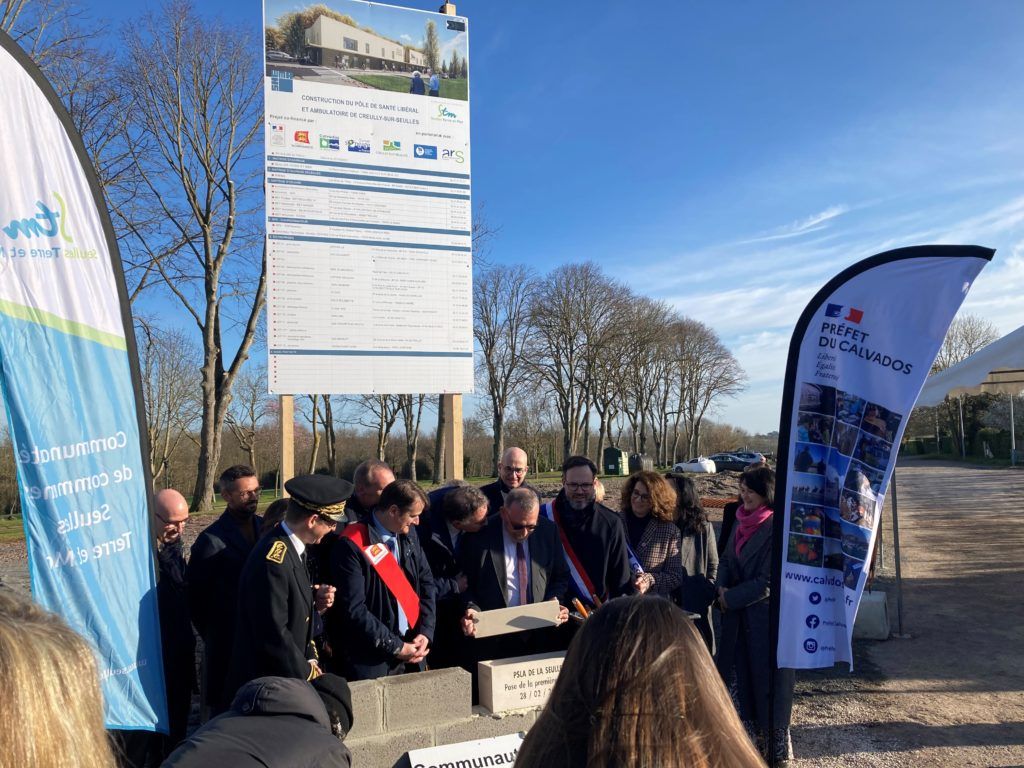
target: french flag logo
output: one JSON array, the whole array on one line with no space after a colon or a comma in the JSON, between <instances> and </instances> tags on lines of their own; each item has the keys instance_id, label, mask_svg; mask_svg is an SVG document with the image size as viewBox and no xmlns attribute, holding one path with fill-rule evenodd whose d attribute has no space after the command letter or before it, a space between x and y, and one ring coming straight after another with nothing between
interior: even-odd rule
<instances>
[{"instance_id":1,"label":"french flag logo","mask_svg":"<svg viewBox=\"0 0 1024 768\"><path fill-rule=\"evenodd\" d=\"M862 310L850 307L848 311L848 315L842 319L856 324L860 324L864 314ZM834 304L827 304L825 315L828 317L835 318L841 318L844 305Z\"/></svg>"}]
</instances>

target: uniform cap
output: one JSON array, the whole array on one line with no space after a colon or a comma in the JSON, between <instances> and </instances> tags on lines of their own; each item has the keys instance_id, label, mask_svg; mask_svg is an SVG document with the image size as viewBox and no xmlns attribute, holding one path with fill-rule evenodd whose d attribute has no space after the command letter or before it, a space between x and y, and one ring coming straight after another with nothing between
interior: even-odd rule
<instances>
[{"instance_id":1,"label":"uniform cap","mask_svg":"<svg viewBox=\"0 0 1024 768\"><path fill-rule=\"evenodd\" d=\"M337 522L345 521L345 505L354 488L353 484L346 480L325 475L313 475L295 477L285 483L285 488L292 500L302 508Z\"/></svg>"}]
</instances>

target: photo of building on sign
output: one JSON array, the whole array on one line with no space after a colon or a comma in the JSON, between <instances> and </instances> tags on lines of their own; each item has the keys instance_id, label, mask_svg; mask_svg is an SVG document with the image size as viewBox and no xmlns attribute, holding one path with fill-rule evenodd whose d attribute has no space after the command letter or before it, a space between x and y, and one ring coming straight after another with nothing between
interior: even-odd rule
<instances>
[{"instance_id":1,"label":"photo of building on sign","mask_svg":"<svg viewBox=\"0 0 1024 768\"><path fill-rule=\"evenodd\" d=\"M269 0L265 7L266 72L268 76L318 81L357 88L383 90L467 101L468 93L468 40L466 19L351 0L339 0L328 5L317 3L300 10L284 0Z\"/></svg>"}]
</instances>

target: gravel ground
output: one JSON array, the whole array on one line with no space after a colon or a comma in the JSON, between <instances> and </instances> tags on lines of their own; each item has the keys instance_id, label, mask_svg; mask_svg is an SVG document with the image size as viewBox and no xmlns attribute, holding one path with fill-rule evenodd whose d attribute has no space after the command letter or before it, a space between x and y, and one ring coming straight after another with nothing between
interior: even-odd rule
<instances>
[{"instance_id":1,"label":"gravel ground","mask_svg":"<svg viewBox=\"0 0 1024 768\"><path fill-rule=\"evenodd\" d=\"M854 673L842 668L799 673L794 711L793 741L796 757L792 768L979 766L1024 767L1024 531L1017 518L1018 491L1024 484L1023 472L906 461L897 469L903 569L903 636L882 642L856 641ZM0 582L19 591L29 591L24 542L0 542ZM893 633L897 632L890 497L883 523L881 567L874 586L888 591ZM696 478L702 497L735 497L737 473ZM622 478L605 479L607 505L616 507ZM194 518L185 535L188 543L214 516ZM539 490L546 495L557 492L558 484L540 483ZM716 521L721 511L710 510Z\"/></svg>"}]
</instances>

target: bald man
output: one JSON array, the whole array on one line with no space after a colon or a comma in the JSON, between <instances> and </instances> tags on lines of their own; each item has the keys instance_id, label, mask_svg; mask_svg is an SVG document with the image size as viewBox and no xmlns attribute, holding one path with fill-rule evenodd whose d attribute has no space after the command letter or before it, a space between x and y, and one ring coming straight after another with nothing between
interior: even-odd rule
<instances>
[{"instance_id":1,"label":"bald man","mask_svg":"<svg viewBox=\"0 0 1024 768\"><path fill-rule=\"evenodd\" d=\"M489 503L488 519L497 516L504 503L505 498L510 491L516 488L522 487L532 489L540 498L540 493L525 481L529 469L527 453L519 447L509 447L503 453L497 465L498 481L481 487L481 491L486 495Z\"/></svg>"},{"instance_id":2,"label":"bald man","mask_svg":"<svg viewBox=\"0 0 1024 768\"><path fill-rule=\"evenodd\" d=\"M153 529L156 540L156 551L159 573L157 592L161 629L161 636L171 733L161 738L159 763L185 738L191 704L191 696L195 687L195 640L188 607L186 568L182 535L190 514L187 500L176 490L166 489L156 494L153 512Z\"/></svg>"}]
</instances>

